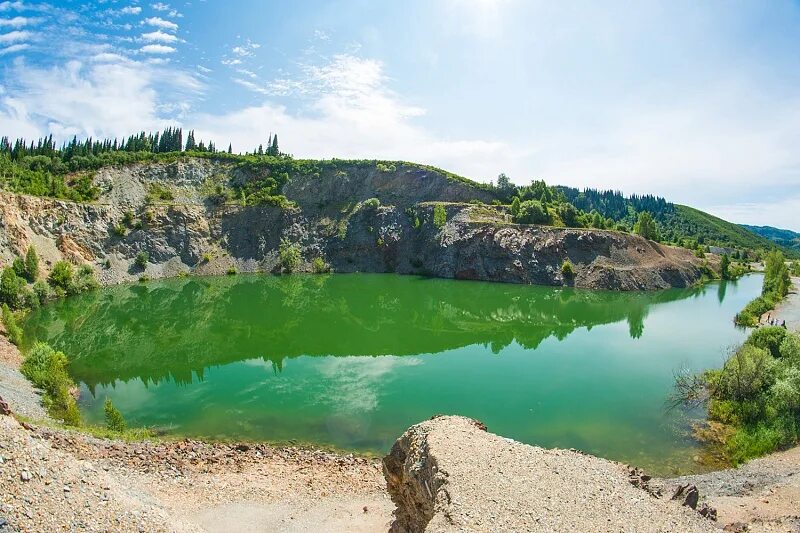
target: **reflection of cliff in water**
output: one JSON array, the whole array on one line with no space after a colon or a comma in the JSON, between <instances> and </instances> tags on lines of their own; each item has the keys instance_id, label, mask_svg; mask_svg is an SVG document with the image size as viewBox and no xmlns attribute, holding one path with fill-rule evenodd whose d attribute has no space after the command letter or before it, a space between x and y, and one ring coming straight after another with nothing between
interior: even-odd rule
<instances>
[{"instance_id":1,"label":"reflection of cliff in water","mask_svg":"<svg viewBox=\"0 0 800 533\"><path fill-rule=\"evenodd\" d=\"M190 383L193 372L202 378L204 368L250 358L263 358L280 371L284 358L305 355L406 355L434 353L480 343L496 353L514 341L527 348L535 348L550 335L562 340L576 329L627 320L632 338L641 336L649 306L695 295L705 289L640 293L595 291L431 279L390 275L335 275L331 276L243 276L219 278L188 278L143 285L115 287L58 302L35 312L26 323L27 338L47 341L70 356L73 376L91 386L136 378L152 383L167 378Z\"/></svg>"}]
</instances>

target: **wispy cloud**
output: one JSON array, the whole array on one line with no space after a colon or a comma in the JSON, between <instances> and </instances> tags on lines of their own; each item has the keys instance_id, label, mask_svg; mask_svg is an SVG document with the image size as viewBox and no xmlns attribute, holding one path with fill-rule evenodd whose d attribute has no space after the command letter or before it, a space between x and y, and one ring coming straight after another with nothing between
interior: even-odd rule
<instances>
[{"instance_id":1,"label":"wispy cloud","mask_svg":"<svg viewBox=\"0 0 800 533\"><path fill-rule=\"evenodd\" d=\"M140 48L140 52L150 54L168 54L176 52L176 50L174 47L158 44L149 44L151 45L146 45Z\"/></svg>"},{"instance_id":2,"label":"wispy cloud","mask_svg":"<svg viewBox=\"0 0 800 533\"><path fill-rule=\"evenodd\" d=\"M168 11L170 8L169 4L161 3L157 3L151 4L151 6L154 10L159 11Z\"/></svg>"},{"instance_id":3,"label":"wispy cloud","mask_svg":"<svg viewBox=\"0 0 800 533\"><path fill-rule=\"evenodd\" d=\"M142 12L142 8L138 6L129 6L122 8L120 11L121 14L132 15L137 15L141 13Z\"/></svg>"},{"instance_id":4,"label":"wispy cloud","mask_svg":"<svg viewBox=\"0 0 800 533\"><path fill-rule=\"evenodd\" d=\"M23 51L31 47L26 43L22 44L15 44L4 48L0 48L0 55L5 55L9 54Z\"/></svg>"},{"instance_id":5,"label":"wispy cloud","mask_svg":"<svg viewBox=\"0 0 800 533\"><path fill-rule=\"evenodd\" d=\"M248 57L253 55L254 51L258 49L261 45L253 42L248 39L244 44L236 46L231 49L231 53L239 57Z\"/></svg>"},{"instance_id":6,"label":"wispy cloud","mask_svg":"<svg viewBox=\"0 0 800 533\"><path fill-rule=\"evenodd\" d=\"M145 19L142 23L168 30L172 31L176 31L180 27L176 23L163 19L159 17L150 17Z\"/></svg>"},{"instance_id":7,"label":"wispy cloud","mask_svg":"<svg viewBox=\"0 0 800 533\"><path fill-rule=\"evenodd\" d=\"M20 31L12 31L8 33L4 34L0 34L0 44L4 44L28 40L35 35L31 32L26 30Z\"/></svg>"},{"instance_id":8,"label":"wispy cloud","mask_svg":"<svg viewBox=\"0 0 800 533\"><path fill-rule=\"evenodd\" d=\"M35 25L41 22L43 20L40 18L36 18L18 16L8 19L0 19L0 27L4 26L8 26L18 28L26 26Z\"/></svg>"},{"instance_id":9,"label":"wispy cloud","mask_svg":"<svg viewBox=\"0 0 800 533\"><path fill-rule=\"evenodd\" d=\"M26 8L24 3L20 1L5 1L0 3L0 12L3 11L13 10L20 11Z\"/></svg>"}]
</instances>

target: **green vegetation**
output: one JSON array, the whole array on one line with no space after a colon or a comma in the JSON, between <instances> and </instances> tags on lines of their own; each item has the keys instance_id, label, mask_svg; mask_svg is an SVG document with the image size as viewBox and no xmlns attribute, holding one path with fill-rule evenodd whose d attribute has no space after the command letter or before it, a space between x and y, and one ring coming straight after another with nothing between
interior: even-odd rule
<instances>
[{"instance_id":1,"label":"green vegetation","mask_svg":"<svg viewBox=\"0 0 800 533\"><path fill-rule=\"evenodd\" d=\"M363 208L376 209L381 206L380 201L378 198L371 198L366 200L362 203Z\"/></svg>"},{"instance_id":2,"label":"green vegetation","mask_svg":"<svg viewBox=\"0 0 800 533\"><path fill-rule=\"evenodd\" d=\"M320 257L315 257L312 262L312 268L313 272L318 274L327 273L331 272L331 267L324 259Z\"/></svg>"},{"instance_id":3,"label":"green vegetation","mask_svg":"<svg viewBox=\"0 0 800 533\"><path fill-rule=\"evenodd\" d=\"M149 253L146 251L141 251L137 253L135 258L134 263L137 267L143 270L145 269L149 261Z\"/></svg>"},{"instance_id":4,"label":"green vegetation","mask_svg":"<svg viewBox=\"0 0 800 533\"><path fill-rule=\"evenodd\" d=\"M439 203L434 205L433 212L433 223L435 227L440 228L444 226L447 219L447 215L446 210L443 204Z\"/></svg>"},{"instance_id":5,"label":"green vegetation","mask_svg":"<svg viewBox=\"0 0 800 533\"><path fill-rule=\"evenodd\" d=\"M61 352L57 352L45 343L38 342L29 351L21 367L21 373L44 392L43 402L51 417L61 420L68 425L77 426L81 423L80 414L75 399L70 392L75 386L67 371L67 357Z\"/></svg>"},{"instance_id":6,"label":"green vegetation","mask_svg":"<svg viewBox=\"0 0 800 533\"><path fill-rule=\"evenodd\" d=\"M6 303L2 303L2 322L5 328L9 341L18 346L21 344L23 337L23 331L17 323L16 318Z\"/></svg>"},{"instance_id":7,"label":"green vegetation","mask_svg":"<svg viewBox=\"0 0 800 533\"><path fill-rule=\"evenodd\" d=\"M301 259L301 253L299 245L291 242L287 239L283 238L281 241L279 248L279 263L282 271L289 272L293 272L300 265Z\"/></svg>"},{"instance_id":8,"label":"green vegetation","mask_svg":"<svg viewBox=\"0 0 800 533\"><path fill-rule=\"evenodd\" d=\"M158 183L151 183L148 188L146 199L147 203L166 202L170 202L174 200L174 195L171 189ZM133 215L131 212L131 222ZM130 222L125 222L129 225L130 225Z\"/></svg>"},{"instance_id":9,"label":"green vegetation","mask_svg":"<svg viewBox=\"0 0 800 533\"><path fill-rule=\"evenodd\" d=\"M757 325L760 318L763 314L773 309L788 293L791 283L789 269L786 264L784 255L779 251L775 250L768 253L765 259L765 271L761 295L748 303L743 310L736 315L735 321L738 325L751 327Z\"/></svg>"},{"instance_id":10,"label":"green vegetation","mask_svg":"<svg viewBox=\"0 0 800 533\"><path fill-rule=\"evenodd\" d=\"M709 419L724 425L724 453L733 464L739 464L751 458L796 444L800 435L800 336L787 332L784 328L771 326L755 330L742 346L731 353L721 369L707 371L700 376L679 375L677 382L677 399L684 404L707 404Z\"/></svg>"},{"instance_id":11,"label":"green vegetation","mask_svg":"<svg viewBox=\"0 0 800 533\"><path fill-rule=\"evenodd\" d=\"M742 225L742 227L756 234L766 238L775 243L779 246L788 249L800 252L800 233L789 230L776 228L769 226L756 226Z\"/></svg>"},{"instance_id":12,"label":"green vegetation","mask_svg":"<svg viewBox=\"0 0 800 533\"><path fill-rule=\"evenodd\" d=\"M562 264L561 269L562 275L566 278L572 278L575 274L574 268L571 262L567 259L565 259Z\"/></svg>"},{"instance_id":13,"label":"green vegetation","mask_svg":"<svg viewBox=\"0 0 800 533\"><path fill-rule=\"evenodd\" d=\"M115 408L110 398L106 398L104 405L104 412L106 424L106 428L111 431L118 432L122 432L127 429L127 425L121 412Z\"/></svg>"},{"instance_id":14,"label":"green vegetation","mask_svg":"<svg viewBox=\"0 0 800 533\"><path fill-rule=\"evenodd\" d=\"M227 269L226 274L229 275L235 275L237 274L237 270L235 266L231 266Z\"/></svg>"},{"instance_id":15,"label":"green vegetation","mask_svg":"<svg viewBox=\"0 0 800 533\"><path fill-rule=\"evenodd\" d=\"M527 200L520 203L518 213L514 220L515 222L523 224L548 224L553 220L540 201L534 200Z\"/></svg>"},{"instance_id":16,"label":"green vegetation","mask_svg":"<svg viewBox=\"0 0 800 533\"><path fill-rule=\"evenodd\" d=\"M720 261L720 275L721 279L726 280L731 279L730 262L729 256L727 254L723 254Z\"/></svg>"},{"instance_id":17,"label":"green vegetation","mask_svg":"<svg viewBox=\"0 0 800 533\"><path fill-rule=\"evenodd\" d=\"M648 211L643 211L638 214L636 223L634 225L634 233L643 237L646 239L656 241L660 240L655 221L652 216Z\"/></svg>"}]
</instances>

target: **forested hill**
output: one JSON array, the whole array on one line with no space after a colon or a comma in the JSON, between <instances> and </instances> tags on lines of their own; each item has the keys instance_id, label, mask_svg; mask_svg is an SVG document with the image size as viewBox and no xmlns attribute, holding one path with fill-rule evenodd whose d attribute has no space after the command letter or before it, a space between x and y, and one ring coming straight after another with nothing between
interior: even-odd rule
<instances>
[{"instance_id":1,"label":"forested hill","mask_svg":"<svg viewBox=\"0 0 800 533\"><path fill-rule=\"evenodd\" d=\"M661 240L689 247L696 245L714 245L731 248L758 249L767 249L778 245L787 248L786 244L752 232L743 227L690 207L671 203L661 197L650 195L639 195L625 196L619 191L587 189L582 190L558 185L557 190L564 194L567 201L586 212L597 211L603 216L612 218L632 227L639 212L646 211L650 212L657 222Z\"/></svg>"},{"instance_id":2,"label":"forested hill","mask_svg":"<svg viewBox=\"0 0 800 533\"><path fill-rule=\"evenodd\" d=\"M777 228L770 226L759 226L743 225L741 226L749 231L771 240L780 246L800 251L800 234L791 230Z\"/></svg>"}]
</instances>

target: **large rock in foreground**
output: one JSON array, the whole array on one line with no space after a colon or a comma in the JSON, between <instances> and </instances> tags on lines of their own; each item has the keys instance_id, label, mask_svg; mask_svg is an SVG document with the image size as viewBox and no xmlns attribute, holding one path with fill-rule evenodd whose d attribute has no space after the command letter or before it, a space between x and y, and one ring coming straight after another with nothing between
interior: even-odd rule
<instances>
[{"instance_id":1,"label":"large rock in foreground","mask_svg":"<svg viewBox=\"0 0 800 533\"><path fill-rule=\"evenodd\" d=\"M712 524L693 510L653 496L630 483L627 468L618 463L567 450L548 450L523 444L489 433L477 422L464 417L442 416L410 427L397 441L383 462L389 493L397 507L392 528L394 532L421 531L677 531L683 532L714 531Z\"/></svg>"}]
</instances>

